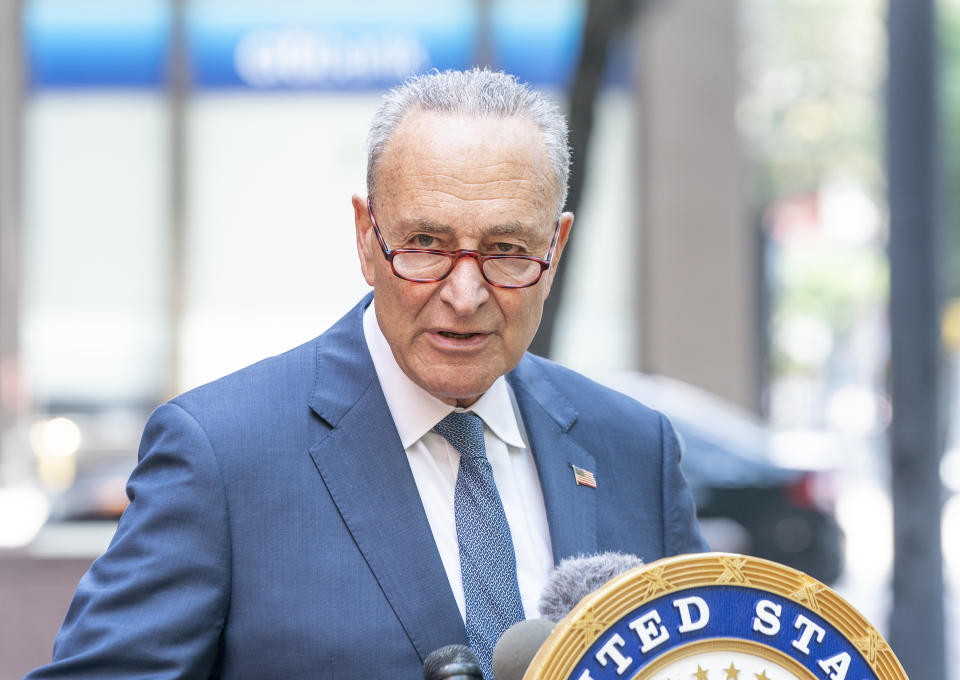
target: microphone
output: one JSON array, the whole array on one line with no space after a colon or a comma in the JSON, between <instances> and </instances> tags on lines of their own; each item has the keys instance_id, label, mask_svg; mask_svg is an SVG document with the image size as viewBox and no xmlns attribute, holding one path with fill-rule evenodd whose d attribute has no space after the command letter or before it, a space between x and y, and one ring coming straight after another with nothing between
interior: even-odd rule
<instances>
[{"instance_id":1,"label":"microphone","mask_svg":"<svg viewBox=\"0 0 960 680\"><path fill-rule=\"evenodd\" d=\"M643 560L636 556L614 552L607 552L588 556L581 555L563 560L549 575L539 602L539 610L542 618L522 621L512 626L502 635L495 648L493 658L495 680L521 680L533 659L557 623L562 619L585 597L613 578L644 564Z\"/></svg>"},{"instance_id":2,"label":"microphone","mask_svg":"<svg viewBox=\"0 0 960 680\"><path fill-rule=\"evenodd\" d=\"M554 628L556 624L552 621L541 618L520 621L509 628L503 633L495 647L493 655L493 668L495 680L521 680L537 652Z\"/></svg>"},{"instance_id":3,"label":"microphone","mask_svg":"<svg viewBox=\"0 0 960 680\"><path fill-rule=\"evenodd\" d=\"M459 644L452 644L438 649L429 654L425 660L423 666L424 680L483 680L482 672L477 658L474 652L467 646Z\"/></svg>"},{"instance_id":4,"label":"microphone","mask_svg":"<svg viewBox=\"0 0 960 680\"><path fill-rule=\"evenodd\" d=\"M539 602L539 608L541 616L557 623L563 618L586 596L613 578L635 568L643 565L643 560L637 556L615 552L606 552L588 556L581 555L576 557L564 559L549 575Z\"/></svg>"}]
</instances>

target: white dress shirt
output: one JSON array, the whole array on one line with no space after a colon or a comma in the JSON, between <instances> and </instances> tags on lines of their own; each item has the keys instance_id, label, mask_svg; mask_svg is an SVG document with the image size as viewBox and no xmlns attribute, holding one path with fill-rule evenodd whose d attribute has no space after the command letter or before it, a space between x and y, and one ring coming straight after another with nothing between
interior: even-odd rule
<instances>
[{"instance_id":1,"label":"white dress shirt","mask_svg":"<svg viewBox=\"0 0 960 680\"><path fill-rule=\"evenodd\" d=\"M442 436L432 431L433 426L454 410L471 411L483 420L486 452L509 525L516 557L518 582L526 618L539 617L537 604L544 584L553 562L546 512L535 464L511 387L502 375L469 409L458 409L435 398L411 380L399 366L379 326L372 301L363 318L365 339L382 389L408 459L431 530L461 615L465 619L465 598L461 575L454 509L454 498L460 455Z\"/></svg>"}]
</instances>

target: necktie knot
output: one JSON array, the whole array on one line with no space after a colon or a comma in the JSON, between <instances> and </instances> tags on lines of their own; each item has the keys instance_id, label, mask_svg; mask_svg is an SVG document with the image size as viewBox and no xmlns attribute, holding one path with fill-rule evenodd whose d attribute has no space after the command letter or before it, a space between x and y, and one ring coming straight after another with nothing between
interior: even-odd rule
<instances>
[{"instance_id":1,"label":"necktie knot","mask_svg":"<svg viewBox=\"0 0 960 680\"><path fill-rule=\"evenodd\" d=\"M447 440L462 455L474 458L478 457L485 458L485 450L482 418L473 413L455 411L450 413L443 419L435 425L433 429Z\"/></svg>"}]
</instances>

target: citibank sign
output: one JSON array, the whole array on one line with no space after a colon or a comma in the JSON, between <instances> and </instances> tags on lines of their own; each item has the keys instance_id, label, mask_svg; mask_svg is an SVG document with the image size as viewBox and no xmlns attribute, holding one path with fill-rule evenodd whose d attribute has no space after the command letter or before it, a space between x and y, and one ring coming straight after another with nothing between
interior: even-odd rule
<instances>
[{"instance_id":1,"label":"citibank sign","mask_svg":"<svg viewBox=\"0 0 960 680\"><path fill-rule=\"evenodd\" d=\"M384 90L410 75L430 69L466 68L473 64L481 38L488 46L494 65L538 86L566 87L578 50L584 12L583 0L531 0L513 3L490 3L490 16L480 18L475 0L418 0L409 2L362 0L346 3L332 0L258 1L187 0L182 15L175 15L169 0L28 0L24 5L23 26L28 82L33 89L66 88L159 88L165 86L173 38L181 21L191 87L209 89L302 90Z\"/></svg>"},{"instance_id":2,"label":"citibank sign","mask_svg":"<svg viewBox=\"0 0 960 680\"><path fill-rule=\"evenodd\" d=\"M234 53L234 64L238 77L248 86L254 88L290 88L299 89L330 85L345 87L353 83L396 82L427 67L432 62L428 50L417 34L386 29L348 35L331 31L316 31L293 28L289 29L260 29L249 32L239 40Z\"/></svg>"}]
</instances>

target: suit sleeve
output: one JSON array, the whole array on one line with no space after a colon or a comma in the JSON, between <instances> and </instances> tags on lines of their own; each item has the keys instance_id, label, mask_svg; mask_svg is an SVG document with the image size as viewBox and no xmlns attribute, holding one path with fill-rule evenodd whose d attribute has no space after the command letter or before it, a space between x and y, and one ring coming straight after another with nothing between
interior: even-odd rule
<instances>
[{"instance_id":1,"label":"suit sleeve","mask_svg":"<svg viewBox=\"0 0 960 680\"><path fill-rule=\"evenodd\" d=\"M696 519L696 510L691 491L680 469L681 449L674 428L666 417L661 414L660 419L662 447L662 476L663 484L662 495L665 554L670 555L708 551L709 547L701 536Z\"/></svg>"},{"instance_id":2,"label":"suit sleeve","mask_svg":"<svg viewBox=\"0 0 960 680\"><path fill-rule=\"evenodd\" d=\"M207 678L217 660L219 641L229 603L230 544L227 507L220 470L205 433L193 417L175 403L158 407L147 424L140 449L140 461L128 481L127 492L131 502L106 553L95 562L81 580L54 646L53 662L27 676L27 680L60 678L83 679L140 679Z\"/></svg>"}]
</instances>

